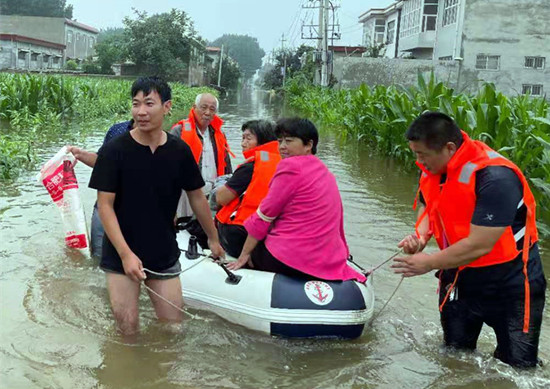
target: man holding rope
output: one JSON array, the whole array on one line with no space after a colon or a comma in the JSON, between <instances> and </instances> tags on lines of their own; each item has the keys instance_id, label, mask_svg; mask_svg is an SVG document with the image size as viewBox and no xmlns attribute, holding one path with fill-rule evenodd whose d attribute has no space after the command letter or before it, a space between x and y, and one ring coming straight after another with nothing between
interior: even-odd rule
<instances>
[{"instance_id":1,"label":"man holding rope","mask_svg":"<svg viewBox=\"0 0 550 389\"><path fill-rule=\"evenodd\" d=\"M119 331L124 335L135 335L138 330L138 304L141 280L152 290L150 296L158 319L178 322L182 320L182 312L172 306L182 307L183 303L182 290L178 275L181 270L173 220L181 190L185 190L192 208L208 237L208 243L214 257L224 256L203 190L204 182L189 146L179 139L162 131L163 118L171 109L171 90L166 82L156 77L147 77L136 80L132 86L132 114L136 128L116 138L100 149L89 186L98 190L98 210L106 234L100 266L106 273L110 301Z\"/></svg>"},{"instance_id":2,"label":"man holding rope","mask_svg":"<svg viewBox=\"0 0 550 389\"><path fill-rule=\"evenodd\" d=\"M466 133L461 131L449 116L437 112L426 112L416 119L406 133L410 148L415 153L418 165L422 171L418 198L419 205L416 233L403 239L399 245L410 257L394 258L394 271L406 277L417 276L436 269L439 280L439 299L440 317L446 346L464 350L474 350L483 324L488 324L495 332L498 344L493 356L508 364L518 367L533 367L537 365L538 346L545 298L546 280L542 267L537 244L537 230L535 220L535 201L525 177L518 167L482 142L470 139ZM421 252L433 234L441 251L430 255Z\"/></svg>"}]
</instances>

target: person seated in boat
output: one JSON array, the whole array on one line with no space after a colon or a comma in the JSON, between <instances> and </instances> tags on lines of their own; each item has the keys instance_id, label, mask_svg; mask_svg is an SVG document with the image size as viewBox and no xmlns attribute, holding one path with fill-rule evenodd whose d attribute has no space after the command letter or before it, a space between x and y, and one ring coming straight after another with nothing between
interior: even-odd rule
<instances>
[{"instance_id":1,"label":"person seated in boat","mask_svg":"<svg viewBox=\"0 0 550 389\"><path fill-rule=\"evenodd\" d=\"M265 120L252 120L242 124L242 140L241 145L246 161L237 168L229 180L215 192L216 202L221 208L216 215L217 226L221 245L228 254L236 258L241 252L247 236L243 223L249 216L255 212L261 201L267 194L269 183L281 158L279 153L277 139L275 135L273 123Z\"/></svg>"},{"instance_id":2,"label":"person seated in boat","mask_svg":"<svg viewBox=\"0 0 550 389\"><path fill-rule=\"evenodd\" d=\"M217 177L232 173L231 156L235 157L229 147L226 136L222 129L224 121L218 116L219 102L215 96L209 93L202 93L197 95L187 118L181 120L172 126L170 133L178 138L182 139L190 147L196 162L201 172L202 177L206 184L202 191L208 196ZM207 238L198 221L194 217L187 225L187 230L196 237L202 248L208 247ZM176 214L176 219L191 217L193 213L186 195L182 191Z\"/></svg>"},{"instance_id":3,"label":"person seated in boat","mask_svg":"<svg viewBox=\"0 0 550 389\"><path fill-rule=\"evenodd\" d=\"M343 221L343 207L335 177L316 156L318 141L318 131L312 122L307 119L295 118L285 118L278 121L275 128L275 133L278 139L280 154L282 158L271 181L267 195L261 202L257 210L243 223L248 235L237 261L227 264L228 269L235 270L247 265L254 269L284 274L290 276L313 278L328 280L357 280L364 283L366 277L348 265L349 251L344 234Z\"/></svg>"}]
</instances>

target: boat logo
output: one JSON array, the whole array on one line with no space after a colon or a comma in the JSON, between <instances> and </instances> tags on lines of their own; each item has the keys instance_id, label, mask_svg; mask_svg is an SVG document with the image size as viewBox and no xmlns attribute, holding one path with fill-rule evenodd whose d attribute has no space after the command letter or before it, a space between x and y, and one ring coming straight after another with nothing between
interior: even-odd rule
<instances>
[{"instance_id":1,"label":"boat logo","mask_svg":"<svg viewBox=\"0 0 550 389\"><path fill-rule=\"evenodd\" d=\"M320 281L308 281L304 286L304 290L306 295L311 301L317 305L327 305L332 301L334 296L334 292L330 285L324 282Z\"/></svg>"}]
</instances>

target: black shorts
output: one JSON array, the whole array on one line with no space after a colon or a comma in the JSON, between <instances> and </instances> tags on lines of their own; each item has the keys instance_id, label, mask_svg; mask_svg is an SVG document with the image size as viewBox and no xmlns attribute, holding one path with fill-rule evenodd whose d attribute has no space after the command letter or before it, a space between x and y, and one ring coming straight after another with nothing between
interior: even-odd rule
<instances>
[{"instance_id":1,"label":"black shorts","mask_svg":"<svg viewBox=\"0 0 550 389\"><path fill-rule=\"evenodd\" d=\"M178 277L181 270L181 265L178 259L175 264L170 267L163 270L157 270L154 272L160 274L156 274L146 271L145 272L147 279L151 279L164 280L170 279ZM122 270L122 272L104 267L100 266L101 270L107 273L119 274L126 275Z\"/></svg>"},{"instance_id":2,"label":"black shorts","mask_svg":"<svg viewBox=\"0 0 550 389\"><path fill-rule=\"evenodd\" d=\"M314 277L289 266L280 261L272 255L266 247L263 241L260 241L251 254L251 258L254 265L254 269L257 270L266 271L286 275L292 277L311 279L314 279Z\"/></svg>"},{"instance_id":3,"label":"black shorts","mask_svg":"<svg viewBox=\"0 0 550 389\"><path fill-rule=\"evenodd\" d=\"M460 288L455 293L451 295L443 307L440 316L444 337L445 345L453 348L474 350L483 324L492 327L497 337L497 346L493 356L508 364L518 367L533 367L537 365L538 346L545 299L545 292L530 295L530 316L529 329L528 333L523 333L524 309L524 293L492 296L461 295ZM441 284L439 301L440 305L446 294L448 284Z\"/></svg>"}]
</instances>

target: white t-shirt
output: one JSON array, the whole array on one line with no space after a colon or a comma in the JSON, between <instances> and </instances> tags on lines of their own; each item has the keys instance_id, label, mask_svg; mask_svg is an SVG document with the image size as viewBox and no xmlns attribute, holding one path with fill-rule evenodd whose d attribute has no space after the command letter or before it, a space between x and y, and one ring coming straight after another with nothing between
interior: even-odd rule
<instances>
[{"instance_id":1,"label":"white t-shirt","mask_svg":"<svg viewBox=\"0 0 550 389\"><path fill-rule=\"evenodd\" d=\"M205 181L207 189L211 188L217 176L217 172L215 160L214 150L208 129L202 134L203 140L203 147L201 169L201 173L204 181Z\"/></svg>"}]
</instances>

